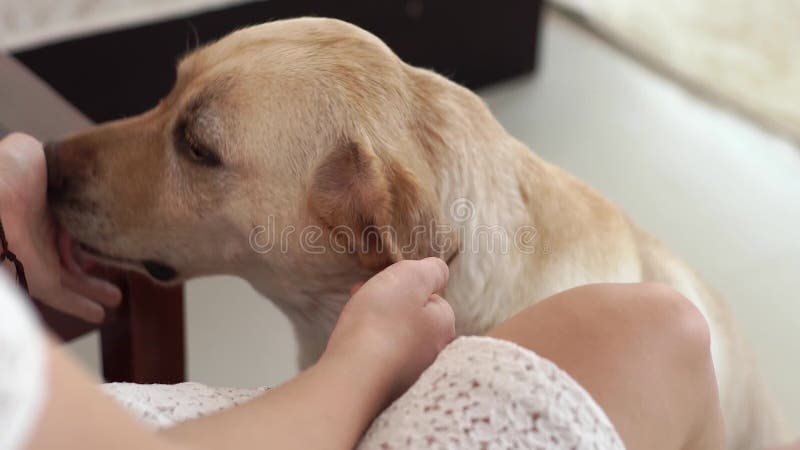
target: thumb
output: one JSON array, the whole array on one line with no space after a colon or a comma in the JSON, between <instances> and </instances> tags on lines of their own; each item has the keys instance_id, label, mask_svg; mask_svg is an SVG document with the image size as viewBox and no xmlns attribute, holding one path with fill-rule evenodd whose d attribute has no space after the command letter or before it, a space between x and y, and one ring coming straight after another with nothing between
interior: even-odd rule
<instances>
[{"instance_id":1,"label":"thumb","mask_svg":"<svg viewBox=\"0 0 800 450\"><path fill-rule=\"evenodd\" d=\"M424 305L432 294L439 292L446 287L449 276L449 271L445 262L439 258L431 257L421 260L406 260L393 264L372 278L361 289L368 290L376 297L391 302L415 301L420 305Z\"/></svg>"}]
</instances>

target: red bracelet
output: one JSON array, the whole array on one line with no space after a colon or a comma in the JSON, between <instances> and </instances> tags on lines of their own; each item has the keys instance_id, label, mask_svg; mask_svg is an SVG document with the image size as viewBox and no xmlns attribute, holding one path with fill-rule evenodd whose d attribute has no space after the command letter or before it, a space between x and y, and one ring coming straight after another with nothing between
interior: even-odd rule
<instances>
[{"instance_id":1,"label":"red bracelet","mask_svg":"<svg viewBox=\"0 0 800 450\"><path fill-rule=\"evenodd\" d=\"M18 259L14 253L9 250L2 223L0 218L0 243L2 246L2 253L0 253L0 263L7 260L14 264L18 281L24 291L29 294L27 282L22 262Z\"/></svg>"}]
</instances>

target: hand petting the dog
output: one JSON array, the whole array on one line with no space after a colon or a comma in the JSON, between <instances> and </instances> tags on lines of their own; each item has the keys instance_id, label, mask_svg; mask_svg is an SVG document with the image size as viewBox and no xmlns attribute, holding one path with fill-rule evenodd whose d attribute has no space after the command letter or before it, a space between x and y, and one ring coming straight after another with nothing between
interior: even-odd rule
<instances>
[{"instance_id":1,"label":"hand petting the dog","mask_svg":"<svg viewBox=\"0 0 800 450\"><path fill-rule=\"evenodd\" d=\"M364 284L353 288L351 298L342 310L323 357L340 353L363 356L366 364L374 361L384 375L393 379L391 395L397 395L405 391L434 360L440 351L455 338L454 313L450 305L438 294L447 284L449 273L447 264L441 259L432 257L418 261L402 261L391 266L376 275Z\"/></svg>"},{"instance_id":2,"label":"hand petting the dog","mask_svg":"<svg viewBox=\"0 0 800 450\"><path fill-rule=\"evenodd\" d=\"M434 360L442 348L455 338L454 312L447 302L436 293L444 289L448 280L448 266L437 257L417 261L402 261L387 268L353 291L353 295L343 309L323 355L318 362L287 383L269 391L266 395L220 414L181 424L166 431L171 438L184 442L201 441L208 448L249 448L251 442L269 442L273 448L353 448L376 416L397 396L407 389Z\"/></svg>"},{"instance_id":3,"label":"hand petting the dog","mask_svg":"<svg viewBox=\"0 0 800 450\"><path fill-rule=\"evenodd\" d=\"M51 307L90 322L101 322L104 316L104 307L116 307L122 298L118 288L110 283L93 277L76 268L69 268L62 265L58 249L56 225L47 208L47 173L45 155L42 146L35 138L15 132L0 141L0 214L10 249L23 264L31 295Z\"/></svg>"}]
</instances>

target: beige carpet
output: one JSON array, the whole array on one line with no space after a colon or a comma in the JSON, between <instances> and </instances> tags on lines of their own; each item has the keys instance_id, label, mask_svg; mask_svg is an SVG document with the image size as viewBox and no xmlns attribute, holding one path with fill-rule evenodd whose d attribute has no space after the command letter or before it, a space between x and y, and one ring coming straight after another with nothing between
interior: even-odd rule
<instances>
[{"instance_id":1,"label":"beige carpet","mask_svg":"<svg viewBox=\"0 0 800 450\"><path fill-rule=\"evenodd\" d=\"M557 4L583 17L596 31L694 89L698 90L739 110L772 129L800 142L800 0L552 0Z\"/></svg>"}]
</instances>

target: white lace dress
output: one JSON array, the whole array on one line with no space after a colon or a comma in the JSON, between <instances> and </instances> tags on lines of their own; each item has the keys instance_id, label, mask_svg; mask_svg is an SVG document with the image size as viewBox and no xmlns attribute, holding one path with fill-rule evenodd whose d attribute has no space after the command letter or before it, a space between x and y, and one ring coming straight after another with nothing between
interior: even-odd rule
<instances>
[{"instance_id":1,"label":"white lace dress","mask_svg":"<svg viewBox=\"0 0 800 450\"><path fill-rule=\"evenodd\" d=\"M359 449L624 449L623 444L604 412L578 383L548 360L511 343L484 337L461 337L449 345L414 385L375 420L359 445ZM11 282L0 274L0 450L20 448L24 445L40 411L46 391L43 336L29 307L11 287ZM141 385L117 383L105 385L104 389L142 421L156 428L161 428L237 405L265 392L267 388L255 389L214 388L194 383L171 385Z\"/></svg>"},{"instance_id":2,"label":"white lace dress","mask_svg":"<svg viewBox=\"0 0 800 450\"><path fill-rule=\"evenodd\" d=\"M435 362L406 393L397 400L374 421L359 445L360 450L418 449L422 448L445 449L624 449L622 442L605 413L579 384L550 361L510 342L484 337L461 337L444 349ZM263 388L254 390L212 388L196 383L185 383L177 385L139 385L122 383L104 385L107 391L141 419L156 427L165 427L242 403L267 390Z\"/></svg>"}]
</instances>

